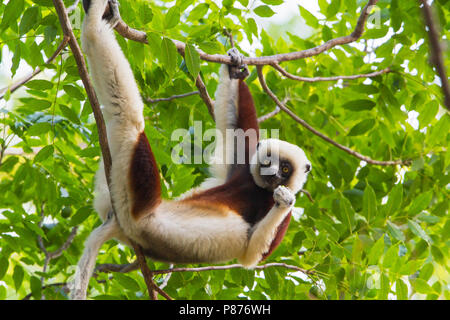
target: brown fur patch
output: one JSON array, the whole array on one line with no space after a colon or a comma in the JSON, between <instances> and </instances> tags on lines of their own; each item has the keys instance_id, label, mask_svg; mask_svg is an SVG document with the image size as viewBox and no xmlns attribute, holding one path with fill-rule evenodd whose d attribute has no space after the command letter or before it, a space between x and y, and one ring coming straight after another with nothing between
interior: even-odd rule
<instances>
[{"instance_id":1,"label":"brown fur patch","mask_svg":"<svg viewBox=\"0 0 450 320\"><path fill-rule=\"evenodd\" d=\"M239 86L238 109L238 118L237 127L245 131L252 129L256 131L257 141L250 141L247 137L246 148L246 163L249 163L249 157L254 153L256 149L256 145L259 139L259 127L257 119L256 111L253 100L252 96L247 85L243 80L239 80Z\"/></svg>"},{"instance_id":2,"label":"brown fur patch","mask_svg":"<svg viewBox=\"0 0 450 320\"><path fill-rule=\"evenodd\" d=\"M216 207L220 210L227 209L232 211L242 216L245 221L252 225L258 222L264 217L274 204L273 195L270 191L263 189L256 185L249 171L248 165L237 169L229 180L224 184L192 195L181 201L192 203L202 203L212 207Z\"/></svg>"},{"instance_id":3,"label":"brown fur patch","mask_svg":"<svg viewBox=\"0 0 450 320\"><path fill-rule=\"evenodd\" d=\"M157 164L147 138L143 131L139 136L137 141L130 165L130 169L129 173L130 177L130 186L133 199L132 210L131 214L136 221L161 202L161 192L159 172Z\"/></svg>"}]
</instances>

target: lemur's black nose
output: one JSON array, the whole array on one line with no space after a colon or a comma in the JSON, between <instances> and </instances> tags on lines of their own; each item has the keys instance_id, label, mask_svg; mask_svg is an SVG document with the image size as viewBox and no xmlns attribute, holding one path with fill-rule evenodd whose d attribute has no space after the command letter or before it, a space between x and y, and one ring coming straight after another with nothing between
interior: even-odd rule
<instances>
[{"instance_id":1,"label":"lemur's black nose","mask_svg":"<svg viewBox=\"0 0 450 320\"><path fill-rule=\"evenodd\" d=\"M306 168L305 173L308 173L311 169L311 165L310 164L306 164L305 168L305 170Z\"/></svg>"}]
</instances>

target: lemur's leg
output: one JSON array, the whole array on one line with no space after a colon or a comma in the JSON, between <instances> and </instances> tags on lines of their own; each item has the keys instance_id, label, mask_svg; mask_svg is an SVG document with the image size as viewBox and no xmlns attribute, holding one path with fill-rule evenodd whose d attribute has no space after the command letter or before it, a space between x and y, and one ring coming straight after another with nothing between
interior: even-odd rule
<instances>
[{"instance_id":1,"label":"lemur's leg","mask_svg":"<svg viewBox=\"0 0 450 320\"><path fill-rule=\"evenodd\" d=\"M217 162L210 167L213 176L224 182L229 176L229 172L232 167L230 164L234 163L236 151L235 141L234 137L227 136L227 128L233 134L239 127L239 104L240 88L239 79L242 79L249 74L245 64L243 64L243 56L236 48L232 48L227 52L234 64L230 65L223 64L220 68L219 73L219 84L216 91L215 98L214 114L216 123L217 133L221 135L216 140L215 154L214 157Z\"/></svg>"},{"instance_id":2,"label":"lemur's leg","mask_svg":"<svg viewBox=\"0 0 450 320\"><path fill-rule=\"evenodd\" d=\"M111 216L100 226L92 232L85 243L85 248L82 256L77 266L74 280L72 284L70 298L73 300L85 300L88 284L94 269L97 255L100 248L103 243L117 236L121 231L116 219L112 214Z\"/></svg>"},{"instance_id":3,"label":"lemur's leg","mask_svg":"<svg viewBox=\"0 0 450 320\"><path fill-rule=\"evenodd\" d=\"M83 49L87 57L90 71L99 101L104 107L103 112L106 118L108 135L112 157L119 152L121 145L135 142L138 136L144 129L143 108L143 103L130 66L115 38L113 27L120 17L117 0L85 0L84 5L87 12L83 22L81 38Z\"/></svg>"},{"instance_id":4,"label":"lemur's leg","mask_svg":"<svg viewBox=\"0 0 450 320\"><path fill-rule=\"evenodd\" d=\"M291 210L295 202L295 196L288 187L280 186L275 189L273 197L275 201L275 204L266 216L253 227L251 231L248 245L244 256L239 258L240 263L249 268L254 267L261 259L264 253L268 251L276 233L278 227L286 216Z\"/></svg>"}]
</instances>

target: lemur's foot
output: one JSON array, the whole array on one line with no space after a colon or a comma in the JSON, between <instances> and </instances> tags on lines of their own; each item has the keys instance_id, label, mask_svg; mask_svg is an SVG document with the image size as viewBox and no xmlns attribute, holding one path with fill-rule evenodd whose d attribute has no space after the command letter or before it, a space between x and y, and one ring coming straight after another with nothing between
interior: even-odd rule
<instances>
[{"instance_id":1,"label":"lemur's foot","mask_svg":"<svg viewBox=\"0 0 450 320\"><path fill-rule=\"evenodd\" d=\"M283 208L291 207L294 205L295 201L295 196L290 189L284 186L278 186L274 191L273 197L275 201L275 205L279 207L285 207Z\"/></svg>"},{"instance_id":2,"label":"lemur's foot","mask_svg":"<svg viewBox=\"0 0 450 320\"><path fill-rule=\"evenodd\" d=\"M118 0L83 0L83 7L86 13L91 13L91 6L92 2L98 1L104 3L105 8L101 18L105 20L114 28L120 20L119 4ZM100 2L99 5L103 5Z\"/></svg>"},{"instance_id":3,"label":"lemur's foot","mask_svg":"<svg viewBox=\"0 0 450 320\"><path fill-rule=\"evenodd\" d=\"M249 74L249 72L246 64L244 64L244 57L236 48L232 48L227 52L231 59L233 65L229 65L229 70L230 78L235 79L242 79L246 78Z\"/></svg>"}]
</instances>

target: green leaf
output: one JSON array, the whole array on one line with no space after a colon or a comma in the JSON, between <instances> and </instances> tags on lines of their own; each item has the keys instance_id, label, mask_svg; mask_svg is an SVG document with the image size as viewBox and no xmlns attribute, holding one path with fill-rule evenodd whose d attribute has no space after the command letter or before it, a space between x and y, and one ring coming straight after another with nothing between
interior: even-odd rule
<instances>
[{"instance_id":1,"label":"green leaf","mask_svg":"<svg viewBox=\"0 0 450 320\"><path fill-rule=\"evenodd\" d=\"M430 244L432 242L431 239L426 233L420 226L419 224L414 221L410 220L408 220L408 226L411 231L417 236L421 238Z\"/></svg>"},{"instance_id":2,"label":"green leaf","mask_svg":"<svg viewBox=\"0 0 450 320\"><path fill-rule=\"evenodd\" d=\"M9 263L7 258L5 257L0 257L0 280L4 277L8 269Z\"/></svg>"},{"instance_id":3,"label":"green leaf","mask_svg":"<svg viewBox=\"0 0 450 320\"><path fill-rule=\"evenodd\" d=\"M370 265L378 265L380 258L384 251L384 236L381 236L375 243L370 250L368 257L369 258L368 263Z\"/></svg>"},{"instance_id":4,"label":"green leaf","mask_svg":"<svg viewBox=\"0 0 450 320\"><path fill-rule=\"evenodd\" d=\"M256 36L258 36L258 27L254 19L253 18L249 18L247 21L251 32Z\"/></svg>"},{"instance_id":5,"label":"green leaf","mask_svg":"<svg viewBox=\"0 0 450 320\"><path fill-rule=\"evenodd\" d=\"M20 16L22 14L24 7L24 0L10 0L7 4L4 10L2 20L0 26L0 30L3 29L7 28L9 26L13 25Z\"/></svg>"},{"instance_id":6,"label":"green leaf","mask_svg":"<svg viewBox=\"0 0 450 320\"><path fill-rule=\"evenodd\" d=\"M161 59L167 72L171 77L175 74L177 66L177 51L176 47L173 42L169 39L164 37L161 44Z\"/></svg>"},{"instance_id":7,"label":"green leaf","mask_svg":"<svg viewBox=\"0 0 450 320\"><path fill-rule=\"evenodd\" d=\"M352 207L350 202L347 198L343 197L342 197L340 201L341 215L342 219L341 221L346 225L350 232L353 230L355 221L355 216L354 218L355 213Z\"/></svg>"},{"instance_id":8,"label":"green leaf","mask_svg":"<svg viewBox=\"0 0 450 320\"><path fill-rule=\"evenodd\" d=\"M147 33L148 47L154 57L155 58L161 59L162 55L161 48L161 37L157 34L153 32L149 32Z\"/></svg>"},{"instance_id":9,"label":"green leaf","mask_svg":"<svg viewBox=\"0 0 450 320\"><path fill-rule=\"evenodd\" d=\"M119 282L121 286L128 290L135 292L139 291L140 289L138 282L132 278L126 275L119 273L115 273L114 275L114 279L115 279Z\"/></svg>"},{"instance_id":10,"label":"green leaf","mask_svg":"<svg viewBox=\"0 0 450 320\"><path fill-rule=\"evenodd\" d=\"M31 98L20 98L19 100L22 102L25 107L31 111L39 111L44 110L50 107L52 103L50 101L41 99Z\"/></svg>"},{"instance_id":11,"label":"green leaf","mask_svg":"<svg viewBox=\"0 0 450 320\"><path fill-rule=\"evenodd\" d=\"M27 131L28 135L33 136L39 136L44 134L50 131L52 128L51 124L46 122L40 122L42 123L37 123L31 126Z\"/></svg>"},{"instance_id":12,"label":"green leaf","mask_svg":"<svg viewBox=\"0 0 450 320\"><path fill-rule=\"evenodd\" d=\"M418 278L413 282L413 285L415 289L418 293L427 294L434 293L434 290L429 286L427 282L422 279Z\"/></svg>"},{"instance_id":13,"label":"green leaf","mask_svg":"<svg viewBox=\"0 0 450 320\"><path fill-rule=\"evenodd\" d=\"M180 20L180 9L176 6L172 6L168 11L165 16L165 28L168 29L175 27L179 22Z\"/></svg>"},{"instance_id":14,"label":"green leaf","mask_svg":"<svg viewBox=\"0 0 450 320\"><path fill-rule=\"evenodd\" d=\"M374 191L372 187L371 187L368 183L364 192L363 201L363 209L362 213L364 217L366 217L367 222L369 223L371 219L374 219L377 215L377 205L376 196Z\"/></svg>"},{"instance_id":15,"label":"green leaf","mask_svg":"<svg viewBox=\"0 0 450 320\"><path fill-rule=\"evenodd\" d=\"M7 291L5 287L2 285L0 285L0 301L6 300L7 295Z\"/></svg>"},{"instance_id":16,"label":"green leaf","mask_svg":"<svg viewBox=\"0 0 450 320\"><path fill-rule=\"evenodd\" d=\"M53 155L54 151L54 149L53 145L47 145L38 152L34 158L34 161L37 162L41 162Z\"/></svg>"},{"instance_id":17,"label":"green leaf","mask_svg":"<svg viewBox=\"0 0 450 320\"><path fill-rule=\"evenodd\" d=\"M49 81L45 80L32 80L26 83L25 82L25 86L31 89L40 90L47 90L52 88L53 87L53 83Z\"/></svg>"},{"instance_id":18,"label":"green leaf","mask_svg":"<svg viewBox=\"0 0 450 320\"><path fill-rule=\"evenodd\" d=\"M17 292L20 288L22 284L24 277L24 271L22 266L18 265L17 264L14 268L13 277L14 285Z\"/></svg>"},{"instance_id":19,"label":"green leaf","mask_svg":"<svg viewBox=\"0 0 450 320\"><path fill-rule=\"evenodd\" d=\"M144 25L151 22L153 18L153 12L151 8L149 7L148 3L144 1L145 2L140 2L141 8L141 9L139 12L138 16L143 25Z\"/></svg>"},{"instance_id":20,"label":"green leaf","mask_svg":"<svg viewBox=\"0 0 450 320\"><path fill-rule=\"evenodd\" d=\"M41 283L40 279L34 276L33 275L30 279L30 286L32 293L33 296L35 300L39 300L41 299L42 291Z\"/></svg>"},{"instance_id":21,"label":"green leaf","mask_svg":"<svg viewBox=\"0 0 450 320\"><path fill-rule=\"evenodd\" d=\"M435 118L437 113L439 109L439 105L437 101L433 100L426 104L420 112L418 118L420 125L421 129L425 127Z\"/></svg>"},{"instance_id":22,"label":"green leaf","mask_svg":"<svg viewBox=\"0 0 450 320\"><path fill-rule=\"evenodd\" d=\"M299 6L300 13L303 19L305 20L306 24L314 28L318 28L319 25L318 20L316 17L307 10L300 5Z\"/></svg>"},{"instance_id":23,"label":"green leaf","mask_svg":"<svg viewBox=\"0 0 450 320\"><path fill-rule=\"evenodd\" d=\"M398 250L399 250L397 246L391 246L387 251L384 256L383 261L383 267L385 268L389 268L393 266L399 257L398 256Z\"/></svg>"},{"instance_id":24,"label":"green leaf","mask_svg":"<svg viewBox=\"0 0 450 320\"><path fill-rule=\"evenodd\" d=\"M70 226L76 226L80 224L92 214L92 207L90 206L84 206L77 211L75 215L73 215L70 221Z\"/></svg>"},{"instance_id":25,"label":"green leaf","mask_svg":"<svg viewBox=\"0 0 450 320\"><path fill-rule=\"evenodd\" d=\"M326 13L326 17L329 18L333 17L339 12L341 5L341 0L332 0L330 5L328 7Z\"/></svg>"},{"instance_id":26,"label":"green leaf","mask_svg":"<svg viewBox=\"0 0 450 320\"><path fill-rule=\"evenodd\" d=\"M274 15L275 13L270 7L265 5L261 5L254 9L254 13L261 17L270 17Z\"/></svg>"},{"instance_id":27,"label":"green leaf","mask_svg":"<svg viewBox=\"0 0 450 320\"><path fill-rule=\"evenodd\" d=\"M382 273L380 277L380 289L378 295L378 299L383 300L387 300L388 296L388 295L390 292L390 284L389 277L383 273Z\"/></svg>"},{"instance_id":28,"label":"green leaf","mask_svg":"<svg viewBox=\"0 0 450 320\"><path fill-rule=\"evenodd\" d=\"M355 100L349 101L342 105L342 108L353 111L360 111L371 110L376 104L376 103L370 100L364 99L357 99L359 100Z\"/></svg>"},{"instance_id":29,"label":"green leaf","mask_svg":"<svg viewBox=\"0 0 450 320\"><path fill-rule=\"evenodd\" d=\"M389 221L387 221L387 228L390 235L394 238L398 240L403 241L405 240L405 237L402 231L396 225Z\"/></svg>"},{"instance_id":30,"label":"green leaf","mask_svg":"<svg viewBox=\"0 0 450 320\"><path fill-rule=\"evenodd\" d=\"M73 123L80 125L81 125L80 119L79 118L75 111L68 107L64 105L60 104L59 107L63 115L69 120Z\"/></svg>"},{"instance_id":31,"label":"green leaf","mask_svg":"<svg viewBox=\"0 0 450 320\"><path fill-rule=\"evenodd\" d=\"M361 135L365 133L373 128L375 124L375 120L371 119L367 119L360 122L353 127L347 135L350 136L356 136Z\"/></svg>"},{"instance_id":32,"label":"green leaf","mask_svg":"<svg viewBox=\"0 0 450 320\"><path fill-rule=\"evenodd\" d=\"M402 279L401 280L400 278L396 280L396 290L397 300L407 300L408 298L408 288L407 286Z\"/></svg>"},{"instance_id":33,"label":"green leaf","mask_svg":"<svg viewBox=\"0 0 450 320\"><path fill-rule=\"evenodd\" d=\"M430 146L434 146L440 143L447 137L447 134L450 130L450 117L448 114L444 114L437 123L432 126L432 131L430 135L428 135L427 140L429 142Z\"/></svg>"},{"instance_id":34,"label":"green leaf","mask_svg":"<svg viewBox=\"0 0 450 320\"><path fill-rule=\"evenodd\" d=\"M31 30L36 23L37 23L39 15L39 9L36 5L32 7L28 8L24 13L21 20L19 27L19 34L22 35L26 33Z\"/></svg>"},{"instance_id":35,"label":"green leaf","mask_svg":"<svg viewBox=\"0 0 450 320\"><path fill-rule=\"evenodd\" d=\"M272 268L268 268L264 270L264 275L268 285L275 293L279 290L279 286L280 280L277 273L276 269Z\"/></svg>"},{"instance_id":36,"label":"green leaf","mask_svg":"<svg viewBox=\"0 0 450 320\"><path fill-rule=\"evenodd\" d=\"M415 198L410 207L408 212L411 216L415 216L423 210L427 208L431 201L433 194L432 190L429 191L421 194L416 198Z\"/></svg>"},{"instance_id":37,"label":"green leaf","mask_svg":"<svg viewBox=\"0 0 450 320\"><path fill-rule=\"evenodd\" d=\"M375 27L374 27L365 31L364 36L365 39L377 39L382 38L386 35L389 30L389 27L385 25L381 25L383 26Z\"/></svg>"},{"instance_id":38,"label":"green leaf","mask_svg":"<svg viewBox=\"0 0 450 320\"><path fill-rule=\"evenodd\" d=\"M389 194L388 202L387 203L385 209L386 207L386 217L390 217L400 209L403 201L403 188L401 183L399 183L394 186Z\"/></svg>"},{"instance_id":39,"label":"green leaf","mask_svg":"<svg viewBox=\"0 0 450 320\"><path fill-rule=\"evenodd\" d=\"M434 271L434 267L432 263L427 263L420 269L419 278L423 279L424 281L428 281L432 275Z\"/></svg>"},{"instance_id":40,"label":"green leaf","mask_svg":"<svg viewBox=\"0 0 450 320\"><path fill-rule=\"evenodd\" d=\"M380 135L384 142L386 142L391 148L395 148L396 146L396 144L394 138L392 134L392 130L389 129L383 122L379 122L378 125Z\"/></svg>"},{"instance_id":41,"label":"green leaf","mask_svg":"<svg viewBox=\"0 0 450 320\"><path fill-rule=\"evenodd\" d=\"M205 17L209 9L209 5L205 3L203 3L198 5L190 12L190 13L187 19L189 21L196 21L200 19Z\"/></svg>"},{"instance_id":42,"label":"green leaf","mask_svg":"<svg viewBox=\"0 0 450 320\"><path fill-rule=\"evenodd\" d=\"M193 79L196 79L200 71L200 58L198 53L194 46L188 43L186 43L185 50L185 58L186 64L190 74L192 75Z\"/></svg>"},{"instance_id":43,"label":"green leaf","mask_svg":"<svg viewBox=\"0 0 450 320\"><path fill-rule=\"evenodd\" d=\"M78 100L82 101L86 99L85 95L84 95L78 87L73 85L64 85L63 88L66 93L70 96Z\"/></svg>"}]
</instances>

